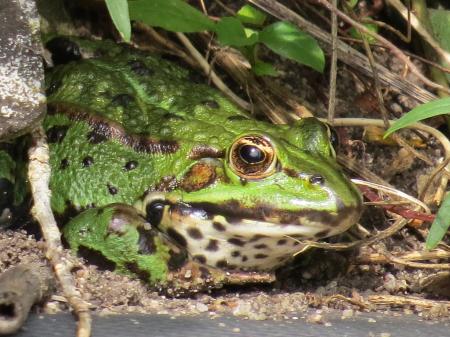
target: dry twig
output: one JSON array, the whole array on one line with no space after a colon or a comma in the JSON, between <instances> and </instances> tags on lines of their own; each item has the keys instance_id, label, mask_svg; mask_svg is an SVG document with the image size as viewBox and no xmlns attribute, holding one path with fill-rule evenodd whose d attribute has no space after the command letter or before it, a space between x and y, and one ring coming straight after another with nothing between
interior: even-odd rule
<instances>
[{"instance_id":1,"label":"dry twig","mask_svg":"<svg viewBox=\"0 0 450 337\"><path fill-rule=\"evenodd\" d=\"M50 177L49 155L48 146L45 139L45 133L42 127L40 127L32 133L33 142L34 146L29 149L29 165L28 176L30 183L34 204L32 209L32 213L36 220L40 223L41 229L46 245L46 256L53 267L64 294L75 313L78 317L77 337L89 337L91 332L91 319L88 304L82 299L80 294L76 288L75 283L71 274L69 262L65 260L62 253L63 249L59 231L50 206L50 191L48 186Z\"/></svg>"}]
</instances>

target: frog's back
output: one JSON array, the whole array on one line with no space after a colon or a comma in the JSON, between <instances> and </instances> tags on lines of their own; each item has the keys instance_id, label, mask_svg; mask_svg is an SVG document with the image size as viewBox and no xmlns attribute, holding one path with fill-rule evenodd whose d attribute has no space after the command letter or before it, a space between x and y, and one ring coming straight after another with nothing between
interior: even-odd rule
<instances>
[{"instance_id":1,"label":"frog's back","mask_svg":"<svg viewBox=\"0 0 450 337\"><path fill-rule=\"evenodd\" d=\"M204 84L195 83L191 80L189 71L157 56L103 42L95 45L97 57L71 62L57 66L48 73L47 80L49 111L45 124L52 153L51 162L54 173L51 181L53 193L53 208L58 212L63 212L69 204L77 207L99 206L115 202L133 203L147 191L164 188L183 174L189 167L193 159L188 156L196 146L205 147L221 152L224 144L230 142L244 129L257 124L217 91Z\"/></svg>"},{"instance_id":2,"label":"frog's back","mask_svg":"<svg viewBox=\"0 0 450 337\"><path fill-rule=\"evenodd\" d=\"M222 124L231 117L235 119L239 118L248 119L247 115L237 108L217 91L204 84L194 82L190 72L174 63L163 59L158 56L116 47L115 51L99 57L73 62L57 67L49 73L47 85L49 89L49 104L62 103L69 105L75 105L97 115L105 117L122 125L127 132L157 134L163 138L172 136L170 130L160 128L162 122L169 119L185 121L183 124L204 122Z\"/></svg>"}]
</instances>

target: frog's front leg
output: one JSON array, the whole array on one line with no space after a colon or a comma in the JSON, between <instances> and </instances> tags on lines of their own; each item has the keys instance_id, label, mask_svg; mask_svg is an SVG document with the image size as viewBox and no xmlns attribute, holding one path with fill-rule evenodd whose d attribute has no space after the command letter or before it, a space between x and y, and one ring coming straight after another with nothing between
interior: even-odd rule
<instances>
[{"instance_id":1,"label":"frog's front leg","mask_svg":"<svg viewBox=\"0 0 450 337\"><path fill-rule=\"evenodd\" d=\"M137 212L135 208L124 204L112 204L104 207L87 209L71 220L63 229L64 238L73 250L87 258L87 260L126 274L135 274L155 288L166 293L175 295L182 293L191 292L220 287L225 284L261 281L261 276L251 278L249 273L231 273L218 269L206 266L189 259L187 251L172 242L162 233L145 221ZM272 281L269 276L264 282Z\"/></svg>"}]
</instances>

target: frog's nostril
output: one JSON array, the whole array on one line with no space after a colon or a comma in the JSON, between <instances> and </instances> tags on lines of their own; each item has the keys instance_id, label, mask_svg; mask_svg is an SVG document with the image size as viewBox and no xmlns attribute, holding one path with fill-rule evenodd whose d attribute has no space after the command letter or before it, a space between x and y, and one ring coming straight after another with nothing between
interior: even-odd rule
<instances>
[{"instance_id":1,"label":"frog's nostril","mask_svg":"<svg viewBox=\"0 0 450 337\"><path fill-rule=\"evenodd\" d=\"M309 179L310 183L316 185L323 185L325 181L325 179L322 175L318 174L313 174Z\"/></svg>"}]
</instances>

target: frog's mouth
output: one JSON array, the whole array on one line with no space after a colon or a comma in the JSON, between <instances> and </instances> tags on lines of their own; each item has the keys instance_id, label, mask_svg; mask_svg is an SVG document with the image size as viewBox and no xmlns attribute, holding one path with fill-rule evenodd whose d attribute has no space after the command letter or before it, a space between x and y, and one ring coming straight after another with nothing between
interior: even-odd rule
<instances>
[{"instance_id":1,"label":"frog's mouth","mask_svg":"<svg viewBox=\"0 0 450 337\"><path fill-rule=\"evenodd\" d=\"M335 213L317 210L305 210L293 212L274 210L262 205L256 208L248 209L243 209L233 202L226 204L217 205L209 203L200 203L186 204L178 202L173 204L166 204L163 209L158 227L181 246L186 248L193 259L201 263L221 268L251 270L271 270L283 264L302 248L300 240L315 240L338 234L346 230L358 220L361 211L359 207L346 207L342 205Z\"/></svg>"}]
</instances>

